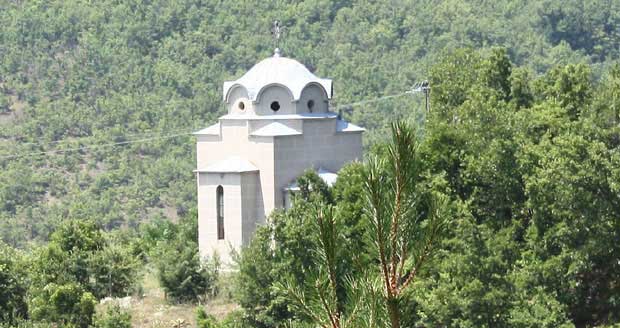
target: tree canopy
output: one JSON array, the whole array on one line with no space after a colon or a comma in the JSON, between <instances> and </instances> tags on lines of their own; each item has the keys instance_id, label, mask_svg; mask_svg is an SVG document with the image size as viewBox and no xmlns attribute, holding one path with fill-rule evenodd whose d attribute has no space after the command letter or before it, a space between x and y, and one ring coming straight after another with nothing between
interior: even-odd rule
<instances>
[{"instance_id":1,"label":"tree canopy","mask_svg":"<svg viewBox=\"0 0 620 328\"><path fill-rule=\"evenodd\" d=\"M199 310L201 326L244 324L251 327L306 326L314 324L300 302L327 299L331 322L358 310L385 324L397 312L400 326L493 327L585 327L617 324L620 320L620 157L618 153L620 112L620 4L616 0L470 1L231 1L197 0L163 1L22 1L0 0L0 240L0 319L3 325L21 325L25 319L62 326L127 325L128 315L111 308L108 318L94 315L98 298L125 295L136 289L138 270L145 264L153 264L172 301L193 301L215 291L216 266L206 266L196 258L195 142L188 134L211 123L224 112L220 89L224 81L241 75L259 60L272 54L274 46L268 29L276 18L283 22L285 36L281 45L285 55L301 61L312 71L335 81L334 109L341 109L345 118L367 128L365 148L374 161L347 165L332 188L310 173L300 179L302 192L291 209L275 211L241 255L233 293L241 309L234 321L220 323ZM390 201L399 187L420 199L407 201L402 213L419 215L415 230L377 231L401 214L369 220L369 181L381 190L380 209L393 214ZM425 204L431 204L431 195L438 196L451 219L428 262L406 283L416 265L421 231L431 226ZM417 140L415 148L390 149L391 122L405 120L415 129L408 136ZM423 98L404 93L423 79L431 85L430 113L424 113ZM402 182L394 164L416 173ZM390 240L382 260L377 240ZM377 173L377 180L367 180L369 171Z\"/></svg>"}]
</instances>

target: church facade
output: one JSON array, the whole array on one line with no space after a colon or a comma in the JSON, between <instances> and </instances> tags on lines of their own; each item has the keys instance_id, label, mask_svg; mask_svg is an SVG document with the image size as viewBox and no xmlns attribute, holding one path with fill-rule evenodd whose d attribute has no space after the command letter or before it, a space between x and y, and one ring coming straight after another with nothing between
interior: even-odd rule
<instances>
[{"instance_id":1,"label":"church facade","mask_svg":"<svg viewBox=\"0 0 620 328\"><path fill-rule=\"evenodd\" d=\"M290 206L291 193L296 189L296 179L308 169L313 169L329 184L333 183L340 168L346 163L362 159L362 134L364 129L340 119L337 114L330 111L329 104L333 92L331 80L317 77L298 61L281 56L277 49L274 56L261 61L236 81L225 82L223 88L223 98L228 110L227 114L219 118L217 123L195 133L197 140L197 170L199 249L202 257L209 257L217 253L224 267L231 263L231 251L237 251L249 242L258 226L266 223L266 218L276 208Z\"/></svg>"}]
</instances>

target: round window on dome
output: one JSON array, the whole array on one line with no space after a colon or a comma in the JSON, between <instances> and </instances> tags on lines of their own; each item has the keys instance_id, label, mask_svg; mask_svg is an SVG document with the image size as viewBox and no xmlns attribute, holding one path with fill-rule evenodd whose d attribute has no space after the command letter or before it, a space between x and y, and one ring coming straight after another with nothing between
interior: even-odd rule
<instances>
[{"instance_id":1,"label":"round window on dome","mask_svg":"<svg viewBox=\"0 0 620 328\"><path fill-rule=\"evenodd\" d=\"M315 105L314 100L310 100L307 102L307 106L310 113L314 112L313 111L314 105Z\"/></svg>"},{"instance_id":2,"label":"round window on dome","mask_svg":"<svg viewBox=\"0 0 620 328\"><path fill-rule=\"evenodd\" d=\"M245 110L245 105L243 101L241 101L238 103L238 107L241 111Z\"/></svg>"},{"instance_id":3,"label":"round window on dome","mask_svg":"<svg viewBox=\"0 0 620 328\"><path fill-rule=\"evenodd\" d=\"M277 112L280 108L280 106L279 102L275 101L270 104L270 108L275 112Z\"/></svg>"}]
</instances>

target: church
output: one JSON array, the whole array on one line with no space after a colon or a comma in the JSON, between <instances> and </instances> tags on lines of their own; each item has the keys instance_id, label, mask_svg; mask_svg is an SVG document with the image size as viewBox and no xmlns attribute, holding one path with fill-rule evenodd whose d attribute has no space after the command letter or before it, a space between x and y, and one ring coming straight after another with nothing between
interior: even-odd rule
<instances>
[{"instance_id":1,"label":"church","mask_svg":"<svg viewBox=\"0 0 620 328\"><path fill-rule=\"evenodd\" d=\"M216 252L225 268L232 263L231 254L249 242L258 226L266 223L267 218L274 209L290 207L291 195L297 188L296 179L308 169L314 170L329 185L333 184L341 167L350 161L362 160L362 135L364 129L343 120L335 113L331 111L329 102L333 94L332 80L317 77L298 61L284 57L277 48L274 55L259 62L240 78L223 84L223 100L227 108L227 114L219 118L217 123L194 133L197 139L197 167L196 171L198 208L199 248L201 257L212 257Z\"/></svg>"}]
</instances>

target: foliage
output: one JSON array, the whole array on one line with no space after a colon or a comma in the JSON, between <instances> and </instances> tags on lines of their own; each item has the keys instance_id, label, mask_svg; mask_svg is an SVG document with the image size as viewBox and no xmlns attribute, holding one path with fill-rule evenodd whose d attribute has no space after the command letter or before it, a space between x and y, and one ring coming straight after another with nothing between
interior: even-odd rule
<instances>
[{"instance_id":1,"label":"foliage","mask_svg":"<svg viewBox=\"0 0 620 328\"><path fill-rule=\"evenodd\" d=\"M27 286L26 269L23 265L22 255L8 246L0 242L0 322L11 324L15 324L19 319L27 317Z\"/></svg>"},{"instance_id":2,"label":"foliage","mask_svg":"<svg viewBox=\"0 0 620 328\"><path fill-rule=\"evenodd\" d=\"M421 281L419 294L411 297L419 305L418 322L424 325L451 325L469 327L515 326L520 327L593 325L617 321L616 288L618 280L615 267L617 259L616 243L611 241L618 235L616 219L619 210L612 169L618 143L613 102L617 87L612 70L600 84L593 82L590 67L583 65L558 66L536 79L525 69L503 69L506 63L494 54L486 55L479 52L466 52L471 63L463 76L469 76L466 86L446 80L438 81L435 103L441 110L432 114L426 129L428 133L421 148L426 166L433 172L447 172L447 190L462 203L460 211L472 218L458 224L444 244L447 252L440 256L438 265L432 268L428 279ZM441 58L440 64L433 69L434 81L454 70L454 62L463 61L463 51ZM509 95L502 83L488 84L489 63L493 63L511 85ZM608 95L604 101L597 93Z\"/></svg>"},{"instance_id":3,"label":"foliage","mask_svg":"<svg viewBox=\"0 0 620 328\"><path fill-rule=\"evenodd\" d=\"M96 299L91 293L84 290L79 284L71 283L60 285L50 283L41 290L36 291L30 303L29 310L31 315L34 320L38 320L51 322L78 327L89 327L92 321L92 317L95 312Z\"/></svg>"},{"instance_id":4,"label":"foliage","mask_svg":"<svg viewBox=\"0 0 620 328\"><path fill-rule=\"evenodd\" d=\"M197 327L200 328L215 328L219 327L215 318L211 315L207 314L205 310L201 307L196 308L196 317Z\"/></svg>"},{"instance_id":5,"label":"foliage","mask_svg":"<svg viewBox=\"0 0 620 328\"><path fill-rule=\"evenodd\" d=\"M106 296L125 296L131 292L135 286L137 272L140 266L131 252L110 240L107 240L99 227L91 221L70 221L62 225L51 237L50 243L37 251L34 255L31 271L32 283L31 289L43 289L50 283L58 284L77 283L98 298Z\"/></svg>"},{"instance_id":6,"label":"foliage","mask_svg":"<svg viewBox=\"0 0 620 328\"><path fill-rule=\"evenodd\" d=\"M7 113L9 112L10 108L10 103L9 98L5 95L1 93L0 94L0 114Z\"/></svg>"},{"instance_id":7,"label":"foliage","mask_svg":"<svg viewBox=\"0 0 620 328\"><path fill-rule=\"evenodd\" d=\"M274 327L281 321L289 319L291 315L287 308L285 300L279 291L274 288L275 284L281 276L276 274L275 265L281 260L275 257L275 253L271 247L272 226L259 227L249 245L242 250L238 262L239 271L236 276L235 287L235 299L244 310L245 318L249 325L256 327Z\"/></svg>"},{"instance_id":8,"label":"foliage","mask_svg":"<svg viewBox=\"0 0 620 328\"><path fill-rule=\"evenodd\" d=\"M198 250L198 245L195 239L188 239L183 234L179 233L174 239L161 242L158 247L155 261L157 269L158 278L162 287L170 299L177 302L184 301L197 301L213 295L217 292L215 285L218 275L218 265L216 260L201 259Z\"/></svg>"},{"instance_id":9,"label":"foliage","mask_svg":"<svg viewBox=\"0 0 620 328\"><path fill-rule=\"evenodd\" d=\"M32 319L42 321L80 326L90 325L97 299L107 296L123 296L132 292L137 281L136 277L139 266L132 253L116 244L91 220L65 222L51 237L49 244L35 251L32 255L28 275L30 279L28 310Z\"/></svg>"},{"instance_id":10,"label":"foliage","mask_svg":"<svg viewBox=\"0 0 620 328\"><path fill-rule=\"evenodd\" d=\"M596 63L592 76L598 77L618 56L620 13L616 0L571 0L467 2L460 0L391 1L388 6L383 2L317 0L286 3L267 1L233 2L180 0L175 2L53 1L27 3L2 0L0 18L0 113L10 108L13 114L0 116L0 238L13 246L25 247L30 240L43 242L66 216L92 219L105 228L135 227L158 217L175 220L196 206L193 174L195 154L192 139L186 135L169 137L208 125L223 112L219 91L222 81L238 76L274 50L269 31L273 19L281 19L287 31L281 45L286 55L300 60L318 75L334 78L337 105L374 99L383 95L400 94L427 77L443 53L462 48L484 49L488 53L493 46L507 47L503 54L497 53L491 61L506 57L537 75L561 64ZM412 118L422 122L421 97L398 96L384 101L355 105L344 117L367 128L367 145L386 138L391 120ZM463 92L475 83L473 66L483 64L465 55L441 76L431 73L432 111L442 111L444 104L454 105L464 98ZM508 87L520 87L516 81L506 84L507 65L502 65L484 81L500 91L500 100L507 95ZM448 82L460 87L451 91L452 102L443 101L441 84ZM104 144L153 138L159 139L114 146ZM527 94L517 96L514 88L512 98L527 102ZM87 146L82 151L63 151Z\"/></svg>"},{"instance_id":11,"label":"foliage","mask_svg":"<svg viewBox=\"0 0 620 328\"><path fill-rule=\"evenodd\" d=\"M300 284L292 280L287 281L284 287L287 291L295 312L303 314L313 324L323 327L369 327L382 326L401 327L403 296L409 286L413 284L425 263L431 259L436 245L442 237L446 221L447 199L439 194L429 194L420 184L420 166L417 161L417 144L414 129L403 123L395 123L392 128L392 142L387 146L387 157L375 158L365 165L363 173L364 185L360 187L364 201L364 213L369 223L368 227L373 246L359 250L376 256L377 270L353 271L343 269L350 252L349 245L340 232L341 228L336 222L334 215L336 205L327 204L323 201L315 202L309 210L314 216L317 243L313 257L314 265L306 271L304 282Z\"/></svg>"},{"instance_id":12,"label":"foliage","mask_svg":"<svg viewBox=\"0 0 620 328\"><path fill-rule=\"evenodd\" d=\"M385 287L384 292L385 306L388 312L390 325L394 328L401 327L401 310L399 305L402 295L415 280L425 264L433 257L436 244L440 242L446 226L448 205L447 197L440 194L425 195L419 180L421 171L418 156L418 145L416 141L415 132L411 127L403 123L395 123L392 128L392 140L388 147L388 156L380 159L376 158L368 162L365 174L364 194L366 201L365 213L371 223L370 230L373 237L373 245L377 254L382 280ZM424 201L426 206L420 206Z\"/></svg>"},{"instance_id":13,"label":"foliage","mask_svg":"<svg viewBox=\"0 0 620 328\"><path fill-rule=\"evenodd\" d=\"M388 156L387 148L374 145L387 140L390 122L408 118L419 124L419 188L445 194L459 219L449 229L436 258L399 298L403 326L522 327L615 325L620 319L619 216L620 165L618 125L620 104L619 2L611 0L478 1L436 0L379 2L357 1L246 2L196 1L59 1L29 2L0 0L0 205L0 240L26 251L25 256L3 248L0 260L0 313L19 326L48 325L20 320L25 314L53 322L86 325L92 297L129 294L134 288L137 268L146 261L166 260L173 265L160 267L170 281L190 278L182 293L194 298L211 279L195 256L195 222L172 224L178 219L192 216L196 204L193 139L182 133L207 125L223 112L219 87L273 51L268 29L273 19L282 19L288 34L281 45L286 55L300 60L319 75L335 79L335 105L371 100L384 95L400 94L416 82L429 78L431 89L431 113L423 114L418 97L401 96L352 106L342 115L368 129L365 145L379 149L378 156ZM346 168L334 188L327 188L314 178L306 180L322 193L307 189L291 210L274 213L270 226L260 228L253 242L242 252L236 293L243 310L243 326L308 325L278 285L288 281L303 287L314 267L319 237L312 209L324 201L341 242L350 246L337 255L339 276L356 278L336 283L336 302L344 314L352 304L378 318L388 315L374 300L377 291L376 266L372 227L363 217L362 169ZM129 237L103 232L123 230Z\"/></svg>"},{"instance_id":14,"label":"foliage","mask_svg":"<svg viewBox=\"0 0 620 328\"><path fill-rule=\"evenodd\" d=\"M131 314L121 309L119 305L113 305L111 306L107 306L104 313L97 313L94 322L94 326L98 328L131 328Z\"/></svg>"},{"instance_id":15,"label":"foliage","mask_svg":"<svg viewBox=\"0 0 620 328\"><path fill-rule=\"evenodd\" d=\"M236 294L235 298L244 309L246 324L256 327L277 327L280 322L294 321L293 312L289 310L288 291L281 286L290 283L301 285L314 281L307 274L316 268L313 253L308 251L317 248L318 233L315 210L320 204L333 204L333 200L337 200L338 208L333 218L342 228L343 238L352 245L365 245L361 238L365 235L361 217L360 196L358 192L361 187L361 165L353 163L344 168L334 186L330 189L313 171L308 171L299 179L300 193L295 196L291 208L285 211L277 211L272 214L269 225L258 228L251 243L242 250L238 265L239 269L235 285ZM343 297L346 272L350 272L365 265L370 260L361 252L354 256L347 252L339 255L339 270L344 273L339 278L337 293Z\"/></svg>"},{"instance_id":16,"label":"foliage","mask_svg":"<svg viewBox=\"0 0 620 328\"><path fill-rule=\"evenodd\" d=\"M447 210L458 218L447 231L434 260L394 302L400 316L400 326L519 327L565 327L610 324L618 321L618 269L617 230L619 158L616 153L619 142L616 118L617 70L611 70L598 85L585 65L571 65L555 68L535 79L528 69L514 69L503 50L497 48L487 53L464 50L445 55L432 70L434 112L429 116L419 148L402 148L401 160L389 159L400 150L376 146L379 161L364 164L375 168L377 195L390 199L398 188L389 186L390 177L407 169L392 169L397 162L418 171L416 178L401 185L423 193L446 195ZM240 285L247 284L246 294L240 297L246 316L263 327L273 327L283 321L302 326L311 322L331 326L346 326L353 310L375 313L374 319L389 318L388 307L373 305L392 285L380 287L377 294L371 292L381 274L366 269L381 264L375 242L380 227L383 239L391 240L389 219L369 225L359 224L364 202L364 185L343 183L349 190L330 189L312 194L311 190L288 211L275 213L271 225L262 229L250 246L242 253ZM430 197L410 201L417 213L427 213ZM359 253L366 253L364 265L346 264L348 270L340 271L340 265L351 258L360 258ZM389 283L392 251L389 244L384 244ZM357 289L370 291L359 303L350 282L357 282ZM280 262L293 269L288 279L282 279ZM406 231L401 242L416 242L416 232ZM324 245L341 245L342 254L325 250ZM397 286L407 281L405 276L395 278ZM329 276L347 277L333 284ZM395 206L377 206L389 213ZM414 267L415 261L405 261L408 269ZM348 180L337 181L358 181L353 173ZM362 326L369 323L362 320L353 325ZM282 307L288 301L294 306Z\"/></svg>"}]
</instances>

